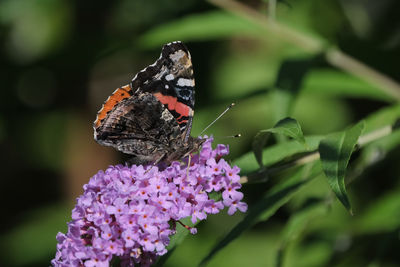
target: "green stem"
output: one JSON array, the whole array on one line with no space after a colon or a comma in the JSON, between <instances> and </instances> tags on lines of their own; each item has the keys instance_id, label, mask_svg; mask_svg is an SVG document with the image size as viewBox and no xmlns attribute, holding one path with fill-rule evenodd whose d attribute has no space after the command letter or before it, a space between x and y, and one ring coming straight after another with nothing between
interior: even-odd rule
<instances>
[{"instance_id":1,"label":"green stem","mask_svg":"<svg viewBox=\"0 0 400 267\"><path fill-rule=\"evenodd\" d=\"M269 18L271 21L275 21L276 9L276 0L269 0L268 3L268 12Z\"/></svg>"},{"instance_id":2,"label":"green stem","mask_svg":"<svg viewBox=\"0 0 400 267\"><path fill-rule=\"evenodd\" d=\"M318 151L314 151L300 158L286 164L278 166L279 167L265 169L255 174L248 176L242 176L239 182L243 184L253 180L261 181L260 177L269 177L275 174L283 171L290 168L298 166L302 166L320 159L320 155ZM393 132L392 126L385 126L369 133L364 135L360 136L357 143L357 148L361 148L370 143L377 140L389 135Z\"/></svg>"},{"instance_id":3,"label":"green stem","mask_svg":"<svg viewBox=\"0 0 400 267\"><path fill-rule=\"evenodd\" d=\"M345 71L370 83L375 85L381 90L397 101L400 101L400 86L396 81L366 65L354 58L344 53L338 49L330 45L325 44L322 40L305 34L278 22L273 18L268 19L265 15L239 2L231 0L208 0L209 2L236 15L244 18L260 26L266 30L278 36L282 39L290 43L299 47L305 51L316 54L319 53L324 54L327 61L332 65Z\"/></svg>"}]
</instances>

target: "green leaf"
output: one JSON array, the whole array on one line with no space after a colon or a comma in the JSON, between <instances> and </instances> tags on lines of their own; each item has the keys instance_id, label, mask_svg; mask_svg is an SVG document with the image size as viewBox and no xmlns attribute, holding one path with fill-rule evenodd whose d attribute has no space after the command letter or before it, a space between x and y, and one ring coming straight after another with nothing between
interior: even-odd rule
<instances>
[{"instance_id":1,"label":"green leaf","mask_svg":"<svg viewBox=\"0 0 400 267\"><path fill-rule=\"evenodd\" d=\"M200 14L190 15L162 25L153 29L142 35L138 42L141 45L145 47L157 47L167 42L174 40L183 40L187 41L192 40L200 40L219 39L236 35L260 36L263 32L262 28L242 18L223 11L213 11L209 12L204 12Z\"/></svg>"},{"instance_id":2,"label":"green leaf","mask_svg":"<svg viewBox=\"0 0 400 267\"><path fill-rule=\"evenodd\" d=\"M183 242L188 235L189 234L189 230L185 228L181 225L180 224L176 224L176 234L175 234L171 237L170 242L167 248L168 252L157 260L157 262L154 266L164 266L165 263L171 255L175 250L177 246ZM191 221L190 217L188 217L181 220L180 221L184 224L188 226L192 227L194 226L192 222Z\"/></svg>"},{"instance_id":3,"label":"green leaf","mask_svg":"<svg viewBox=\"0 0 400 267\"><path fill-rule=\"evenodd\" d=\"M264 147L267 142L269 136L269 132L263 131L259 131L254 138L252 145L253 150L255 157L256 160L259 165L259 167L263 168L262 155L262 151Z\"/></svg>"},{"instance_id":4,"label":"green leaf","mask_svg":"<svg viewBox=\"0 0 400 267\"><path fill-rule=\"evenodd\" d=\"M282 240L285 246L292 240L297 238L300 233L304 230L308 223L316 217L322 214L326 214L327 210L327 205L326 200L322 199L314 198L309 198L306 202L299 210L292 214L283 231Z\"/></svg>"},{"instance_id":5,"label":"green leaf","mask_svg":"<svg viewBox=\"0 0 400 267\"><path fill-rule=\"evenodd\" d=\"M389 102L393 99L377 87L355 76L339 70L334 70L318 68L319 69L312 69L305 78L302 89L303 93L322 94L327 96L348 97L358 98L375 99Z\"/></svg>"},{"instance_id":6,"label":"green leaf","mask_svg":"<svg viewBox=\"0 0 400 267\"><path fill-rule=\"evenodd\" d=\"M300 143L305 145L306 144L300 124L294 119L289 117L281 120L272 128L266 131L273 133L281 134L285 135L294 139Z\"/></svg>"},{"instance_id":7,"label":"green leaf","mask_svg":"<svg viewBox=\"0 0 400 267\"><path fill-rule=\"evenodd\" d=\"M307 201L302 207L291 216L289 220L286 224L282 234L281 244L278 251L277 256L276 267L284 266L283 261L284 255L289 245L298 238L308 225L312 221L318 217L327 213L327 209L328 207L323 199L312 198Z\"/></svg>"},{"instance_id":8,"label":"green leaf","mask_svg":"<svg viewBox=\"0 0 400 267\"><path fill-rule=\"evenodd\" d=\"M390 231L394 230L399 227L400 221L400 216L394 216L394 214L399 214L400 208L400 193L399 195L400 188L395 188L397 189L385 193L382 197L373 201L360 216L353 221L354 226L353 227L354 231L359 234L363 234L380 233L384 231Z\"/></svg>"},{"instance_id":9,"label":"green leaf","mask_svg":"<svg viewBox=\"0 0 400 267\"><path fill-rule=\"evenodd\" d=\"M281 134L292 138L304 145L306 145L305 139L302 132L300 124L294 119L288 117L281 120L272 128L265 130L260 131L255 137L253 143L253 150L257 161L262 168L263 166L263 159L262 150L266 143L268 139L270 133Z\"/></svg>"},{"instance_id":10,"label":"green leaf","mask_svg":"<svg viewBox=\"0 0 400 267\"><path fill-rule=\"evenodd\" d=\"M275 118L277 119L288 116L291 112L295 98L302 87L302 82L304 78L309 70L315 63L314 58L302 58L298 59L292 59L286 60L281 64L275 83L275 88L277 89L274 93L274 108Z\"/></svg>"},{"instance_id":11,"label":"green leaf","mask_svg":"<svg viewBox=\"0 0 400 267\"><path fill-rule=\"evenodd\" d=\"M323 136L309 136L304 138L309 149L297 141L292 140L290 141L273 145L267 148L262 151L263 166L266 167L279 162L286 158L293 156L297 154L306 152L316 150ZM253 152L248 152L235 160L232 164L237 165L241 168L241 174L248 174L259 170L259 166L256 160Z\"/></svg>"},{"instance_id":12,"label":"green leaf","mask_svg":"<svg viewBox=\"0 0 400 267\"><path fill-rule=\"evenodd\" d=\"M365 133L368 133L377 129L383 127L387 125L393 125L398 118L400 118L400 104L395 105L383 108L367 117L365 120L366 124L365 131Z\"/></svg>"},{"instance_id":13,"label":"green leaf","mask_svg":"<svg viewBox=\"0 0 400 267\"><path fill-rule=\"evenodd\" d=\"M344 177L345 179L345 172L351 155L359 138L365 127L365 122L361 120L361 122L347 130L337 133L332 134L320 141L319 150L323 170L328 180L329 185L340 201L348 211L352 214L351 206L346 191Z\"/></svg>"},{"instance_id":14,"label":"green leaf","mask_svg":"<svg viewBox=\"0 0 400 267\"><path fill-rule=\"evenodd\" d=\"M298 190L316 176L321 170L320 164L309 164L304 166L285 182L277 185L270 190L256 205L252 206L245 218L230 231L219 243L214 246L206 257L205 256L199 265L204 265L213 258L215 254L221 250L231 242L240 236L243 232L251 227L255 224L261 221L265 221L269 218L282 206L289 201Z\"/></svg>"},{"instance_id":15,"label":"green leaf","mask_svg":"<svg viewBox=\"0 0 400 267\"><path fill-rule=\"evenodd\" d=\"M400 132L397 128L397 120L400 116L400 105L394 105L392 106L383 108L369 116L365 119L366 125L364 132L364 137L370 135L374 135L374 132L384 134L386 130L386 136L382 136L377 139L367 143L365 143L358 159L355 163L354 171L359 175L370 166L383 159L389 152L397 147L400 143ZM361 137L359 141L361 141Z\"/></svg>"}]
</instances>

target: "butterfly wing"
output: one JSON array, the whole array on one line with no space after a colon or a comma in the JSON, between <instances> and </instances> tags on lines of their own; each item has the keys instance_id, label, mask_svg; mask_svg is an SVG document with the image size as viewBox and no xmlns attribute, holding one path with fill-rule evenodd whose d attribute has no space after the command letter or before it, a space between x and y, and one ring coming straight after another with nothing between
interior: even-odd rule
<instances>
[{"instance_id":1,"label":"butterfly wing","mask_svg":"<svg viewBox=\"0 0 400 267\"><path fill-rule=\"evenodd\" d=\"M127 85L122 87L115 90L107 99L102 106L102 108L98 111L94 125L93 127L95 131L95 138L96 136L96 128L97 130L115 107L118 104L123 101L124 101L133 95L133 91L130 85Z\"/></svg>"},{"instance_id":2,"label":"butterfly wing","mask_svg":"<svg viewBox=\"0 0 400 267\"><path fill-rule=\"evenodd\" d=\"M185 144L189 139L194 107L194 88L193 69L188 49L180 42L174 42L164 46L160 58L153 64L136 74L130 85L119 88L107 99L98 113L94 125L94 138L100 144L113 147L125 153L135 155L143 161L151 161L156 160L177 147L170 148L171 140L181 139Z\"/></svg>"},{"instance_id":3,"label":"butterfly wing","mask_svg":"<svg viewBox=\"0 0 400 267\"><path fill-rule=\"evenodd\" d=\"M194 88L195 84L193 73L193 68L189 51L182 42L173 42L163 46L160 58L156 62L137 74L134 78L131 83L132 88L137 88L136 91L149 92L155 96L171 113L179 126L184 141L187 141L190 134L194 112L195 92Z\"/></svg>"},{"instance_id":4,"label":"butterfly wing","mask_svg":"<svg viewBox=\"0 0 400 267\"><path fill-rule=\"evenodd\" d=\"M161 159L165 155L171 153L170 140L177 138L180 134L178 126L174 127L172 123L175 119L169 112L165 112L165 108L151 93L144 92L132 97L125 99L118 103L102 122L100 126L95 129L95 140L99 143L106 146L111 146L124 153L136 156L135 163L141 163L155 161Z\"/></svg>"}]
</instances>

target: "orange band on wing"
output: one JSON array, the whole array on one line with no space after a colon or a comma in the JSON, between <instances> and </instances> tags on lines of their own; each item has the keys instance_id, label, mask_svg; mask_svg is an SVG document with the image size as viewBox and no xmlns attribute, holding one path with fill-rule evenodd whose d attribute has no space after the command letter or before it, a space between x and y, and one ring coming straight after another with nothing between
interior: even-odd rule
<instances>
[{"instance_id":1,"label":"orange band on wing","mask_svg":"<svg viewBox=\"0 0 400 267\"><path fill-rule=\"evenodd\" d=\"M189 116L190 108L190 107L182 103L178 102L177 102L175 107L175 111L181 115L186 116L186 117Z\"/></svg>"},{"instance_id":2,"label":"orange band on wing","mask_svg":"<svg viewBox=\"0 0 400 267\"><path fill-rule=\"evenodd\" d=\"M177 121L178 124L186 123L189 121L187 120L180 120L182 121Z\"/></svg>"},{"instance_id":3,"label":"orange band on wing","mask_svg":"<svg viewBox=\"0 0 400 267\"><path fill-rule=\"evenodd\" d=\"M95 122L95 127L99 127L102 120L106 117L108 112L112 110L116 104L117 104L122 100L126 98L129 98L131 94L130 93L131 87L130 85L126 85L114 91L114 92L106 101L103 105L102 109L98 112L97 118Z\"/></svg>"},{"instance_id":4,"label":"orange band on wing","mask_svg":"<svg viewBox=\"0 0 400 267\"><path fill-rule=\"evenodd\" d=\"M189 115L191 108L188 106L182 103L178 102L176 97L163 95L160 93L155 93L154 95L162 104L167 105L169 110L174 110L179 114L182 116L189 116Z\"/></svg>"}]
</instances>

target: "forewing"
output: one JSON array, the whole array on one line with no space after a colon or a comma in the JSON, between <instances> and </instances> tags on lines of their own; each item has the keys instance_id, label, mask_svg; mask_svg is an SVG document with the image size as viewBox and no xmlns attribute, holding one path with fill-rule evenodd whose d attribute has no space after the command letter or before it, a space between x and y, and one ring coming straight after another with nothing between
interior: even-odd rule
<instances>
[{"instance_id":1,"label":"forewing","mask_svg":"<svg viewBox=\"0 0 400 267\"><path fill-rule=\"evenodd\" d=\"M106 118L112 111L115 107L118 104L122 101L129 98L134 94L130 85L126 85L117 89L109 96L100 109L97 114L96 119L94 122L94 129L96 134L96 129L100 127L100 126Z\"/></svg>"},{"instance_id":2,"label":"forewing","mask_svg":"<svg viewBox=\"0 0 400 267\"><path fill-rule=\"evenodd\" d=\"M150 92L170 111L179 127L183 138L186 142L189 137L194 113L195 89L195 83L193 73L193 68L189 51L182 42L173 42L163 46L160 58L156 62L137 74L132 81L132 88L137 88L135 91Z\"/></svg>"},{"instance_id":3,"label":"forewing","mask_svg":"<svg viewBox=\"0 0 400 267\"><path fill-rule=\"evenodd\" d=\"M157 61L136 74L130 85L119 88L107 99L98 113L94 125L94 139L102 145L112 146L125 153L132 154L145 153L141 150L147 150L146 153L151 153L151 148L144 147L144 141L159 147L167 147L171 139L182 138L186 143L189 139L194 111L194 87L193 68L189 51L182 42L173 42L163 46L161 55Z\"/></svg>"}]
</instances>

